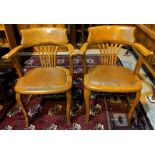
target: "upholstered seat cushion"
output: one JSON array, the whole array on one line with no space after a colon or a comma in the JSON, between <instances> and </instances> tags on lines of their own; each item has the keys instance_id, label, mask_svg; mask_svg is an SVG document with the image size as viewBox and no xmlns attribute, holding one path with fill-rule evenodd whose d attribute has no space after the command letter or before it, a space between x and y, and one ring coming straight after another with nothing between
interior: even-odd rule
<instances>
[{"instance_id":1,"label":"upholstered seat cushion","mask_svg":"<svg viewBox=\"0 0 155 155\"><path fill-rule=\"evenodd\" d=\"M36 68L29 71L22 77L19 79L15 87L15 91L21 94L42 94L59 93L64 92L70 89L72 85L72 79L68 69L63 68L59 67L39 67L41 68Z\"/></svg>"},{"instance_id":2,"label":"upholstered seat cushion","mask_svg":"<svg viewBox=\"0 0 155 155\"><path fill-rule=\"evenodd\" d=\"M99 65L89 70L88 74L85 75L84 79L84 83L85 87L91 90L101 91L106 92L134 92L140 90L141 90L141 83L138 77L129 69L122 66L109 66Z\"/></svg>"}]
</instances>

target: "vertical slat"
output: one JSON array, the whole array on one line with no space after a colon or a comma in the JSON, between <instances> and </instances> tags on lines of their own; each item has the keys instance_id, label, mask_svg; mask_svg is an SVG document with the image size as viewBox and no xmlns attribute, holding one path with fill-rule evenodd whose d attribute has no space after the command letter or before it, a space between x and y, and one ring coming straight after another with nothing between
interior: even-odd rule
<instances>
[{"instance_id":1,"label":"vertical slat","mask_svg":"<svg viewBox=\"0 0 155 155\"><path fill-rule=\"evenodd\" d=\"M54 52L54 66L56 66L56 58L58 47L59 46L56 46Z\"/></svg>"},{"instance_id":2,"label":"vertical slat","mask_svg":"<svg viewBox=\"0 0 155 155\"><path fill-rule=\"evenodd\" d=\"M42 59L44 63L44 67L46 67L46 54L44 50L44 46L41 46Z\"/></svg>"},{"instance_id":3,"label":"vertical slat","mask_svg":"<svg viewBox=\"0 0 155 155\"><path fill-rule=\"evenodd\" d=\"M52 46L52 61L53 65L52 65L54 68L55 64L55 52L56 46Z\"/></svg>"},{"instance_id":4,"label":"vertical slat","mask_svg":"<svg viewBox=\"0 0 155 155\"><path fill-rule=\"evenodd\" d=\"M48 60L48 64L50 68L51 66L51 60L50 59L51 51L50 44L47 48L48 54L47 52Z\"/></svg>"},{"instance_id":5,"label":"vertical slat","mask_svg":"<svg viewBox=\"0 0 155 155\"><path fill-rule=\"evenodd\" d=\"M51 61L52 65L51 63L52 67L53 67L54 62L53 61L53 55L55 46L50 46L51 56Z\"/></svg>"},{"instance_id":6,"label":"vertical slat","mask_svg":"<svg viewBox=\"0 0 155 155\"><path fill-rule=\"evenodd\" d=\"M103 65L103 52L101 44L97 44L98 48L99 46L100 53L100 57L102 65Z\"/></svg>"},{"instance_id":7,"label":"vertical slat","mask_svg":"<svg viewBox=\"0 0 155 155\"><path fill-rule=\"evenodd\" d=\"M41 66L43 66L43 61L42 60L40 51L38 46L37 46L33 48L36 49L34 50L38 53L40 60Z\"/></svg>"},{"instance_id":8,"label":"vertical slat","mask_svg":"<svg viewBox=\"0 0 155 155\"><path fill-rule=\"evenodd\" d=\"M38 51L40 55L40 59L42 62L42 67L44 67L44 62L43 57L42 48L39 46L37 46Z\"/></svg>"},{"instance_id":9,"label":"vertical slat","mask_svg":"<svg viewBox=\"0 0 155 155\"><path fill-rule=\"evenodd\" d=\"M120 50L123 45L124 44L119 44L119 46L117 48L115 55L114 65L116 65L118 54Z\"/></svg>"},{"instance_id":10,"label":"vertical slat","mask_svg":"<svg viewBox=\"0 0 155 155\"><path fill-rule=\"evenodd\" d=\"M45 58L46 67L49 67L48 54L48 46L44 46L44 50Z\"/></svg>"},{"instance_id":11,"label":"vertical slat","mask_svg":"<svg viewBox=\"0 0 155 155\"><path fill-rule=\"evenodd\" d=\"M112 65L116 65L114 63L115 59L116 53L115 54L118 44L114 44L113 49L112 61Z\"/></svg>"},{"instance_id":12,"label":"vertical slat","mask_svg":"<svg viewBox=\"0 0 155 155\"><path fill-rule=\"evenodd\" d=\"M40 51L42 55L42 59L44 63L44 68L46 66L45 55L44 50L44 46L40 46L41 50Z\"/></svg>"},{"instance_id":13,"label":"vertical slat","mask_svg":"<svg viewBox=\"0 0 155 155\"><path fill-rule=\"evenodd\" d=\"M107 65L109 65L109 44L107 42L106 44L107 56L106 55L107 59Z\"/></svg>"},{"instance_id":14,"label":"vertical slat","mask_svg":"<svg viewBox=\"0 0 155 155\"><path fill-rule=\"evenodd\" d=\"M109 60L110 64L111 66L113 63L113 58L112 60L113 52L113 43L111 43L110 48L110 62Z\"/></svg>"},{"instance_id":15,"label":"vertical slat","mask_svg":"<svg viewBox=\"0 0 155 155\"><path fill-rule=\"evenodd\" d=\"M34 47L34 48L38 54L40 59L41 65L43 67L51 67L51 66L55 67L56 65L56 57L58 49L58 46L52 46L49 45L45 46L38 46Z\"/></svg>"},{"instance_id":16,"label":"vertical slat","mask_svg":"<svg viewBox=\"0 0 155 155\"><path fill-rule=\"evenodd\" d=\"M103 54L102 54L104 65L106 65L106 49L104 44L101 44L103 49Z\"/></svg>"},{"instance_id":17,"label":"vertical slat","mask_svg":"<svg viewBox=\"0 0 155 155\"><path fill-rule=\"evenodd\" d=\"M101 60L102 64L107 65L116 65L117 58L120 50L123 45L123 44L105 43L107 44L97 44L98 47L100 51L100 53L102 56Z\"/></svg>"}]
</instances>

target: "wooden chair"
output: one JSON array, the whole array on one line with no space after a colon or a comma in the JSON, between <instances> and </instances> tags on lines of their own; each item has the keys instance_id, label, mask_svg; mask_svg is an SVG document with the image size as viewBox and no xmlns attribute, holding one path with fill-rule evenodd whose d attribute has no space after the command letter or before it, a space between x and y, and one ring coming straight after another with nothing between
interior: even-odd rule
<instances>
[{"instance_id":1,"label":"wooden chair","mask_svg":"<svg viewBox=\"0 0 155 155\"><path fill-rule=\"evenodd\" d=\"M143 58L153 53L140 44L135 42L135 27L129 26L97 26L93 27L88 28L89 35L88 36L87 42L83 44L81 48L79 53L82 57L83 63L83 72L86 73L84 77L84 96L86 107L86 122L90 121L89 120L90 114L90 106L89 102L90 96L91 91L95 91L111 93L136 93L135 98L132 102L128 114L127 113L129 123L130 125L131 118L134 110L139 101L141 93L141 89L142 87L141 82L138 76L138 73L143 62ZM136 51L140 53L137 63L135 67L134 71L122 66L119 66L116 64L118 56L120 50L123 45L128 45L132 47ZM101 65L98 65L91 69L87 70L86 61L86 50L92 46L96 46L100 51Z\"/></svg>"},{"instance_id":2,"label":"wooden chair","mask_svg":"<svg viewBox=\"0 0 155 155\"><path fill-rule=\"evenodd\" d=\"M15 87L16 97L17 102L21 108L24 114L26 127L28 127L28 115L25 109L21 100L21 94L39 95L40 94L49 94L66 93L67 103L67 108L66 113L67 119L67 123L70 124L70 109L72 97L71 92L72 85L73 63L74 49L72 45L68 43L67 33L67 29L63 28L34 28L30 29L22 30L21 33L22 38L21 45L18 46L13 49L7 54L3 56L3 59L9 59L13 62L14 66L15 67L20 78L18 80ZM21 67L18 61L17 56L19 52L31 47L33 50L33 52L35 52L39 55L41 66L42 67L35 68L29 71L24 75L23 75ZM68 52L69 50L70 60L70 65L69 70L62 67L60 67L56 66L56 58L57 52L64 50L65 48Z\"/></svg>"}]
</instances>

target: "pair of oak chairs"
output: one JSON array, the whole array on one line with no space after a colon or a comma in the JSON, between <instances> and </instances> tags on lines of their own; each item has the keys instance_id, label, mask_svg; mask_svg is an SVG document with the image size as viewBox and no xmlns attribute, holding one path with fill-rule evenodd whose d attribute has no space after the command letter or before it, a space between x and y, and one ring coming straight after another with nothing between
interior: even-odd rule
<instances>
[{"instance_id":1,"label":"pair of oak chairs","mask_svg":"<svg viewBox=\"0 0 155 155\"><path fill-rule=\"evenodd\" d=\"M95 91L111 93L135 93L135 97L127 114L129 123L130 123L133 112L135 108L139 101L142 87L141 82L138 76L139 71L145 57L153 53L147 49L142 45L135 42L135 27L129 26L96 26L88 28L89 36L88 34L87 42L83 44L79 52L78 53L81 57L84 76L84 96L86 108L86 122L89 123L90 110L90 106L89 102L91 91ZM44 28L35 28L23 30L21 32L21 38L22 36L21 44L10 51L10 52L3 56L3 59L12 61L17 72L19 76L19 78L15 86L16 98L18 104L21 108L23 112L25 119L25 125L27 128L29 123L28 119L28 115L25 109L21 99L22 94L36 95L43 94L51 94L66 93L67 104L66 108L66 112L67 124L71 125L70 124L70 111L72 99L71 89L72 87L73 63L74 57L76 55L74 51L74 47L68 42L67 33L67 29L63 28ZM38 53L40 59L41 67L36 68L29 71L23 75L21 67L18 61L18 53L31 47L33 51ZM129 45L136 51L140 54L136 65L134 71L122 66L117 66L116 61L117 63L118 54L120 50L123 45ZM93 68L87 69L86 60L86 50L92 46L94 46L100 50L101 65L97 65ZM56 66L56 56L58 51L68 50L70 57L70 61L69 69L64 69L66 68Z\"/></svg>"}]
</instances>

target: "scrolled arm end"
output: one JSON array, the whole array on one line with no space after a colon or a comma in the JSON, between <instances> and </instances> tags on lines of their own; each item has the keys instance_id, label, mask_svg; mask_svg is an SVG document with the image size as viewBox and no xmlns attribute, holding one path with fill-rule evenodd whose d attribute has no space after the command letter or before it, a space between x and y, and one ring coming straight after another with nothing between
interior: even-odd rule
<instances>
[{"instance_id":1,"label":"scrolled arm end","mask_svg":"<svg viewBox=\"0 0 155 155\"><path fill-rule=\"evenodd\" d=\"M148 49L141 44L139 43L135 43L133 44L133 48L135 48L137 50L139 50L137 51L145 57L152 55L153 55L153 52Z\"/></svg>"},{"instance_id":2,"label":"scrolled arm end","mask_svg":"<svg viewBox=\"0 0 155 155\"><path fill-rule=\"evenodd\" d=\"M2 55L2 59L7 60L11 59L15 56L23 49L25 48L21 45L18 46L14 48L9 52L3 56Z\"/></svg>"},{"instance_id":3,"label":"scrolled arm end","mask_svg":"<svg viewBox=\"0 0 155 155\"><path fill-rule=\"evenodd\" d=\"M81 56L85 55L85 53L88 47L88 43L87 42L83 44L81 48L79 53L77 54L79 55L83 55Z\"/></svg>"}]
</instances>

